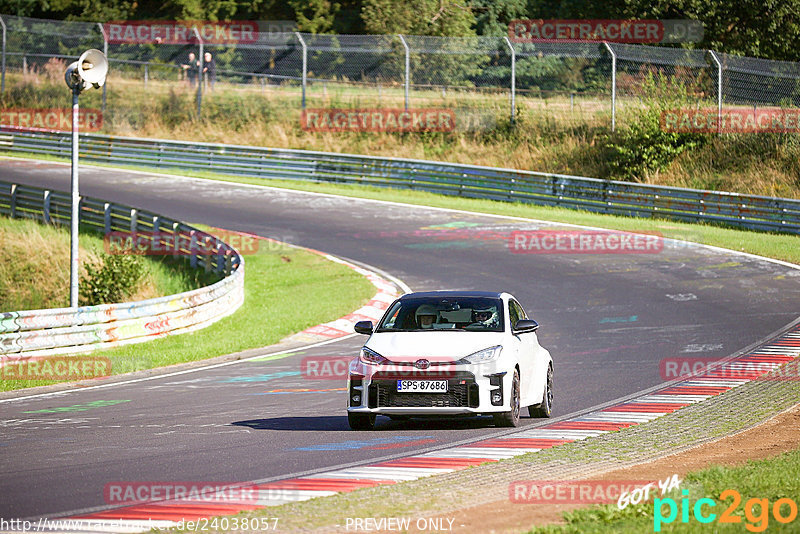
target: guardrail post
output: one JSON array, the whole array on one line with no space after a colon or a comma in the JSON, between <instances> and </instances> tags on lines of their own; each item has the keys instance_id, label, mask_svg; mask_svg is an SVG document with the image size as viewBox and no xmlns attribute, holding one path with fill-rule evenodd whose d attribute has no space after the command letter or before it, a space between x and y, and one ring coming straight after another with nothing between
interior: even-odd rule
<instances>
[{"instance_id":1,"label":"guardrail post","mask_svg":"<svg viewBox=\"0 0 800 534\"><path fill-rule=\"evenodd\" d=\"M0 18L0 25L2 28L2 65L0 77L0 95L4 95L5 85L6 63L6 47L7 39L6 35L7 31L6 25L1 15Z\"/></svg>"},{"instance_id":2,"label":"guardrail post","mask_svg":"<svg viewBox=\"0 0 800 534\"><path fill-rule=\"evenodd\" d=\"M45 190L43 194L43 218L44 224L49 224L51 220L50 210L51 200L51 193L49 190Z\"/></svg>"},{"instance_id":3,"label":"guardrail post","mask_svg":"<svg viewBox=\"0 0 800 534\"><path fill-rule=\"evenodd\" d=\"M97 22L98 26L103 37L103 52L106 58L108 58L108 41L106 33L102 23ZM105 82L102 87L102 104L101 110L104 114L106 110L106 95L107 85Z\"/></svg>"},{"instance_id":4,"label":"guardrail post","mask_svg":"<svg viewBox=\"0 0 800 534\"><path fill-rule=\"evenodd\" d=\"M295 32L295 35L300 43L302 48L302 104L301 102L302 109L306 109L306 100L307 78L307 45L300 32Z\"/></svg>"},{"instance_id":5,"label":"guardrail post","mask_svg":"<svg viewBox=\"0 0 800 534\"><path fill-rule=\"evenodd\" d=\"M154 248L157 240L160 248L162 241L160 234L159 236L160 217L155 214L152 218L152 226L151 243Z\"/></svg>"},{"instance_id":6,"label":"guardrail post","mask_svg":"<svg viewBox=\"0 0 800 534\"><path fill-rule=\"evenodd\" d=\"M203 74L204 50L204 43L196 27L193 28L195 36L198 40L199 45L198 68L197 79L198 83L197 94L197 115L201 115L202 102Z\"/></svg>"},{"instance_id":7,"label":"guardrail post","mask_svg":"<svg viewBox=\"0 0 800 534\"><path fill-rule=\"evenodd\" d=\"M603 44L611 56L612 62L612 124L611 131L614 132L615 130L616 102L616 61L617 57L613 50L607 42L603 42Z\"/></svg>"},{"instance_id":8,"label":"guardrail post","mask_svg":"<svg viewBox=\"0 0 800 534\"><path fill-rule=\"evenodd\" d=\"M10 211L10 218L16 218L16 210L17 188L17 184L11 184Z\"/></svg>"},{"instance_id":9,"label":"guardrail post","mask_svg":"<svg viewBox=\"0 0 800 534\"><path fill-rule=\"evenodd\" d=\"M193 269L197 267L198 257L196 253L197 244L196 237L196 230L191 230L189 234L190 236L189 257L190 261L190 265Z\"/></svg>"},{"instance_id":10,"label":"guardrail post","mask_svg":"<svg viewBox=\"0 0 800 534\"><path fill-rule=\"evenodd\" d=\"M224 247L220 246L220 241L217 237L216 241L217 241L216 270L217 274L223 272L224 268L224 261L225 251Z\"/></svg>"},{"instance_id":11,"label":"guardrail post","mask_svg":"<svg viewBox=\"0 0 800 534\"><path fill-rule=\"evenodd\" d=\"M138 211L133 207L130 211L130 231L133 236L137 235L138 225Z\"/></svg>"},{"instance_id":12,"label":"guardrail post","mask_svg":"<svg viewBox=\"0 0 800 534\"><path fill-rule=\"evenodd\" d=\"M104 203L104 232L107 236L111 231L111 203Z\"/></svg>"},{"instance_id":13,"label":"guardrail post","mask_svg":"<svg viewBox=\"0 0 800 534\"><path fill-rule=\"evenodd\" d=\"M722 110L723 88L723 69L722 64L717 55L713 50L708 50L708 55L716 65L717 69L717 96L718 118L718 135L720 135L722 131Z\"/></svg>"},{"instance_id":14,"label":"guardrail post","mask_svg":"<svg viewBox=\"0 0 800 534\"><path fill-rule=\"evenodd\" d=\"M180 245L179 231L180 223L176 221L172 223L173 243L173 257L176 259L179 253Z\"/></svg>"},{"instance_id":15,"label":"guardrail post","mask_svg":"<svg viewBox=\"0 0 800 534\"><path fill-rule=\"evenodd\" d=\"M512 124L515 122L515 90L516 80L515 76L516 62L516 57L515 50L511 42L506 35L504 39L511 53L511 113L510 120Z\"/></svg>"},{"instance_id":16,"label":"guardrail post","mask_svg":"<svg viewBox=\"0 0 800 534\"><path fill-rule=\"evenodd\" d=\"M404 87L405 105L405 109L408 110L409 108L409 99L410 77L410 50L402 34L397 34L405 50Z\"/></svg>"}]
</instances>

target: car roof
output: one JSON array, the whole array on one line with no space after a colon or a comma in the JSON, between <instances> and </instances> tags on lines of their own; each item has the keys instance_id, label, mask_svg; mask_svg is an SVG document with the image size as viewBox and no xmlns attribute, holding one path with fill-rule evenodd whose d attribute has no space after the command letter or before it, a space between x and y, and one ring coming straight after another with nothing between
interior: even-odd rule
<instances>
[{"instance_id":1,"label":"car roof","mask_svg":"<svg viewBox=\"0 0 800 534\"><path fill-rule=\"evenodd\" d=\"M484 298L501 298L504 294L503 292L456 290L451 290L447 291L435 291L408 293L400 297L400 300L403 300L417 298L439 298L456 297L463 298L467 297Z\"/></svg>"}]
</instances>

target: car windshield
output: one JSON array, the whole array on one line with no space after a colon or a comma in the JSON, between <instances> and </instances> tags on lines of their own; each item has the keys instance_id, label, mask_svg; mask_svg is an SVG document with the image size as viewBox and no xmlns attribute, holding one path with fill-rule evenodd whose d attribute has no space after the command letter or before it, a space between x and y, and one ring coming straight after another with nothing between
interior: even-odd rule
<instances>
[{"instance_id":1,"label":"car windshield","mask_svg":"<svg viewBox=\"0 0 800 534\"><path fill-rule=\"evenodd\" d=\"M467 297L423 297L397 300L391 307L378 327L377 332L416 331L434 331L447 330L493 332L502 332L504 328L503 304L500 298Z\"/></svg>"}]
</instances>

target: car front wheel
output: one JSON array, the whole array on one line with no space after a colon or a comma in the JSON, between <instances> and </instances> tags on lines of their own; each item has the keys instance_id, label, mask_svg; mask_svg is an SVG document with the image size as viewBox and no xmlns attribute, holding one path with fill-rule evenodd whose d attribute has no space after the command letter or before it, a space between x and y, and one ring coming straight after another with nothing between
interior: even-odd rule
<instances>
[{"instance_id":1,"label":"car front wheel","mask_svg":"<svg viewBox=\"0 0 800 534\"><path fill-rule=\"evenodd\" d=\"M376 415L374 414L364 414L348 412L348 421L349 425L352 430L373 430L375 425Z\"/></svg>"},{"instance_id":2,"label":"car front wheel","mask_svg":"<svg viewBox=\"0 0 800 534\"><path fill-rule=\"evenodd\" d=\"M509 427L515 427L519 426L520 418L520 381L519 372L515 370L512 381L510 400L511 411L493 415L496 426Z\"/></svg>"},{"instance_id":3,"label":"car front wheel","mask_svg":"<svg viewBox=\"0 0 800 534\"><path fill-rule=\"evenodd\" d=\"M552 365L548 367L546 382L542 402L538 405L531 406L528 408L530 417L541 418L549 418L552 414L552 405L554 396L553 393L553 370Z\"/></svg>"}]
</instances>

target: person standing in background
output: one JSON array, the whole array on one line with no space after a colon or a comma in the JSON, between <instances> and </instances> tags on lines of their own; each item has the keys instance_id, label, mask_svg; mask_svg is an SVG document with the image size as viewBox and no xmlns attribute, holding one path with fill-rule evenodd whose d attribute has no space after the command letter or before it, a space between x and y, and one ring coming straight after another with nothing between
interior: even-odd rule
<instances>
[{"instance_id":1,"label":"person standing in background","mask_svg":"<svg viewBox=\"0 0 800 534\"><path fill-rule=\"evenodd\" d=\"M187 79L191 87L194 87L196 83L198 74L199 63L194 52L189 52L187 62L180 65L183 71L184 71Z\"/></svg>"},{"instance_id":2,"label":"person standing in background","mask_svg":"<svg viewBox=\"0 0 800 534\"><path fill-rule=\"evenodd\" d=\"M216 79L216 65L211 53L205 51L203 61L204 59L204 66L203 71L206 84L205 87L209 90L213 90Z\"/></svg>"}]
</instances>

